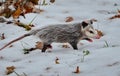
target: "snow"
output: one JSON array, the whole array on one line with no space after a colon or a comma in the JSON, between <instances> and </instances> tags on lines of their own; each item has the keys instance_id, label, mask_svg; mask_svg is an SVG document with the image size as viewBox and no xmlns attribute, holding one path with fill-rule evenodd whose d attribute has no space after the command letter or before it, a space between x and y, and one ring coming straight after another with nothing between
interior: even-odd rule
<instances>
[{"instance_id":1,"label":"snow","mask_svg":"<svg viewBox=\"0 0 120 76\"><path fill-rule=\"evenodd\" d=\"M37 15L37 16L33 22L33 24L36 26L32 29L40 28L45 26L49 24L61 24L66 23L65 18L71 15L74 19L73 23L76 22L80 22L87 19L91 19L94 18L98 20L99 21L95 22L93 26L97 29L101 30L104 34L104 36L99 39L94 39L94 42L90 43L86 41L82 41L78 44L79 50L73 50L71 46L69 44L70 48L62 48L62 44L60 43L53 43L52 45L53 47L52 52L41 53L41 50L37 50L33 51L28 54L24 54L23 50L22 50L24 45L25 48L30 48L35 46L35 42L39 41L38 37L31 36L23 39L13 44L13 47L10 48L8 47L1 51L0 52L0 76L18 76L14 73L9 74L11 75L5 75L6 67L10 66L14 66L16 67L15 72L16 72L22 76L23 72L27 74L27 76L120 76L120 39L119 41L120 35L120 29L119 31L120 25L120 19L115 19L111 20L107 19L109 18L117 13L117 9L120 9L120 0L56 0L56 3L41 7L41 8L46 11L39 14L33 14L35 13L26 14L26 20L22 17L19 18L20 21L27 24L28 23ZM1 47L10 41L28 32L23 28L19 27L13 24L0 23L0 34L5 33L6 39L2 40L0 40L0 47ZM86 56L84 62L81 62L81 58L84 50L89 50L90 54ZM80 73L78 74L73 73L75 70L78 65L80 69ZM56 64L55 61L56 57L59 58L59 63L61 64ZM105 41L107 42L109 46L105 47L106 44ZM117 3L117 6L114 6L115 3ZM12 20L12 18L11 18L7 20ZM110 14L107 13L110 12ZM83 45L80 44L83 43Z\"/></svg>"}]
</instances>

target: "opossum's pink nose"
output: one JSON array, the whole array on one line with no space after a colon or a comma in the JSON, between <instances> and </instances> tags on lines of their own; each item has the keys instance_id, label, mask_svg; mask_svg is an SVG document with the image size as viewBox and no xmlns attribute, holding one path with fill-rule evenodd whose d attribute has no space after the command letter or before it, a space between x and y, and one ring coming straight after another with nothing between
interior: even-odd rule
<instances>
[{"instance_id":1,"label":"opossum's pink nose","mask_svg":"<svg viewBox=\"0 0 120 76\"><path fill-rule=\"evenodd\" d=\"M95 39L100 39L100 37L102 36L99 35L95 36Z\"/></svg>"}]
</instances>

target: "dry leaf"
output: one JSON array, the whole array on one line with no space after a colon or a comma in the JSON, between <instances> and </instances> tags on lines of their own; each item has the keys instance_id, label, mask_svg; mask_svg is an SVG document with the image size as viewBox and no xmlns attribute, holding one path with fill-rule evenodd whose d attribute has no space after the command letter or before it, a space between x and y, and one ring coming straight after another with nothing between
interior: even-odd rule
<instances>
[{"instance_id":1,"label":"dry leaf","mask_svg":"<svg viewBox=\"0 0 120 76\"><path fill-rule=\"evenodd\" d=\"M23 6L23 3L26 3L24 1L26 0L17 0L13 2L13 4L16 10L19 6Z\"/></svg>"},{"instance_id":2,"label":"dry leaf","mask_svg":"<svg viewBox=\"0 0 120 76\"><path fill-rule=\"evenodd\" d=\"M7 6L2 10L0 10L0 16L4 16L4 17L8 18L12 15L13 11L9 8Z\"/></svg>"},{"instance_id":3,"label":"dry leaf","mask_svg":"<svg viewBox=\"0 0 120 76\"><path fill-rule=\"evenodd\" d=\"M14 72L15 68L14 66L8 66L10 67L6 67L6 75L8 75Z\"/></svg>"},{"instance_id":4,"label":"dry leaf","mask_svg":"<svg viewBox=\"0 0 120 76\"><path fill-rule=\"evenodd\" d=\"M43 9L33 8L33 11L31 12L36 13L40 13L45 11Z\"/></svg>"},{"instance_id":5,"label":"dry leaf","mask_svg":"<svg viewBox=\"0 0 120 76\"><path fill-rule=\"evenodd\" d=\"M56 1L54 0L50 0L51 3L54 3Z\"/></svg>"},{"instance_id":6,"label":"dry leaf","mask_svg":"<svg viewBox=\"0 0 120 76\"><path fill-rule=\"evenodd\" d=\"M75 71L76 72L72 72L77 74L80 73L80 70L78 65Z\"/></svg>"},{"instance_id":7,"label":"dry leaf","mask_svg":"<svg viewBox=\"0 0 120 76\"><path fill-rule=\"evenodd\" d=\"M59 60L56 56L55 63L56 64L60 64L59 61Z\"/></svg>"},{"instance_id":8,"label":"dry leaf","mask_svg":"<svg viewBox=\"0 0 120 76\"><path fill-rule=\"evenodd\" d=\"M5 39L4 33L2 33L1 38L1 40Z\"/></svg>"},{"instance_id":9,"label":"dry leaf","mask_svg":"<svg viewBox=\"0 0 120 76\"><path fill-rule=\"evenodd\" d=\"M69 16L70 17L66 17L65 22L70 22L74 20L73 17Z\"/></svg>"},{"instance_id":10,"label":"dry leaf","mask_svg":"<svg viewBox=\"0 0 120 76\"><path fill-rule=\"evenodd\" d=\"M103 36L103 35L102 31L96 29L98 33L99 36Z\"/></svg>"},{"instance_id":11,"label":"dry leaf","mask_svg":"<svg viewBox=\"0 0 120 76\"><path fill-rule=\"evenodd\" d=\"M12 15L14 19L18 18L22 12L20 5L15 12L12 14L14 15Z\"/></svg>"},{"instance_id":12,"label":"dry leaf","mask_svg":"<svg viewBox=\"0 0 120 76\"><path fill-rule=\"evenodd\" d=\"M113 16L108 19L111 19L120 18L120 14Z\"/></svg>"},{"instance_id":13,"label":"dry leaf","mask_svg":"<svg viewBox=\"0 0 120 76\"><path fill-rule=\"evenodd\" d=\"M35 8L33 3L32 2L28 2L24 5L25 13L28 13L33 12L34 7Z\"/></svg>"},{"instance_id":14,"label":"dry leaf","mask_svg":"<svg viewBox=\"0 0 120 76\"><path fill-rule=\"evenodd\" d=\"M36 5L37 5L39 0L29 0Z\"/></svg>"}]
</instances>

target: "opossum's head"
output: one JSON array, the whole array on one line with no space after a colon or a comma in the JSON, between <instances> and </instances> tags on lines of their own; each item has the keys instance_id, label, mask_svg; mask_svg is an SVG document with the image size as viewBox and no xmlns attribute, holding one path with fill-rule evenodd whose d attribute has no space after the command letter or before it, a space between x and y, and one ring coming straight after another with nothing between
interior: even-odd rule
<instances>
[{"instance_id":1,"label":"opossum's head","mask_svg":"<svg viewBox=\"0 0 120 76\"><path fill-rule=\"evenodd\" d=\"M83 35L87 38L92 38L99 39L100 37L98 34L97 30L94 29L92 25L93 23L93 21L91 20L87 21L84 21L80 24L82 24L81 30L82 28Z\"/></svg>"}]
</instances>

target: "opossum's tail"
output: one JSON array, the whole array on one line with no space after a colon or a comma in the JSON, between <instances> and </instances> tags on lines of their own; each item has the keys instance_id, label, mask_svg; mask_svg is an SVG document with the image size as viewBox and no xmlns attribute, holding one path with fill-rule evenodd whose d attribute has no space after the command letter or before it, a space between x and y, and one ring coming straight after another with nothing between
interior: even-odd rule
<instances>
[{"instance_id":1,"label":"opossum's tail","mask_svg":"<svg viewBox=\"0 0 120 76\"><path fill-rule=\"evenodd\" d=\"M1 48L0 47L0 52L2 50L11 44L24 38L31 35L35 35L39 30L34 30L29 33L23 35L11 41L5 45Z\"/></svg>"}]
</instances>

